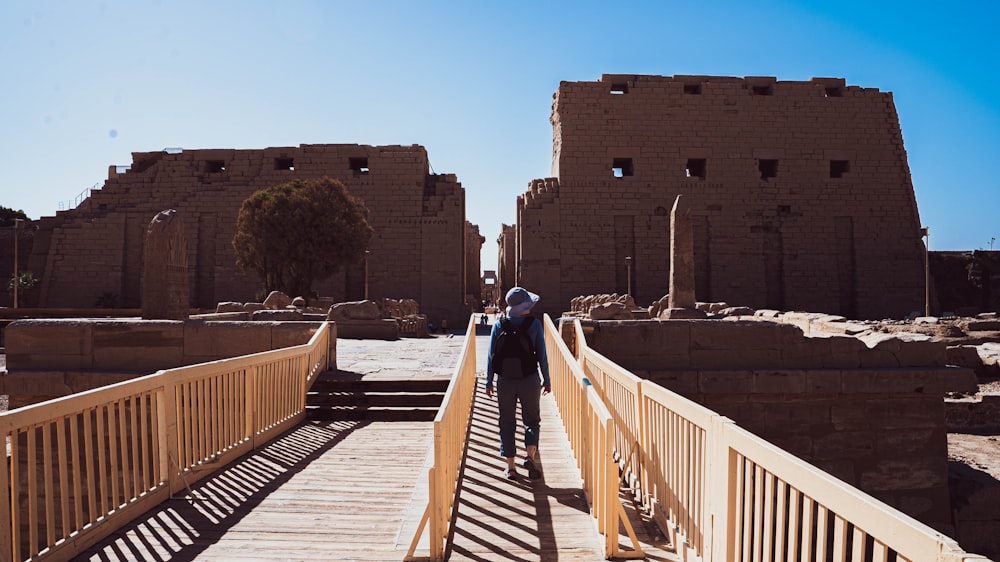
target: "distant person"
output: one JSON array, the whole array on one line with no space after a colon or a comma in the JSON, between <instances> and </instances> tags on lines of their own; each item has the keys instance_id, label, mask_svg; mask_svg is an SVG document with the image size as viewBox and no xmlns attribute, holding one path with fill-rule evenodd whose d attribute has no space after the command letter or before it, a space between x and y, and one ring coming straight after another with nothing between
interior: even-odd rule
<instances>
[{"instance_id":1,"label":"distant person","mask_svg":"<svg viewBox=\"0 0 1000 562\"><path fill-rule=\"evenodd\" d=\"M515 438L517 423L516 416L517 402L521 404L525 451L526 455L523 464L531 480L539 480L542 475L536 460L539 437L540 415L540 396L552 392L544 336L543 323L540 319L529 316L532 307L538 302L540 297L520 287L514 287L506 294L506 317L495 322L492 329L487 358L487 370L485 390L488 397L493 398L495 379L499 416L500 455L506 459L505 478L512 480L517 479Z\"/></svg>"},{"instance_id":2,"label":"distant person","mask_svg":"<svg viewBox=\"0 0 1000 562\"><path fill-rule=\"evenodd\" d=\"M487 315L486 313L482 314L480 322L480 325L485 326L488 324Z\"/></svg>"}]
</instances>

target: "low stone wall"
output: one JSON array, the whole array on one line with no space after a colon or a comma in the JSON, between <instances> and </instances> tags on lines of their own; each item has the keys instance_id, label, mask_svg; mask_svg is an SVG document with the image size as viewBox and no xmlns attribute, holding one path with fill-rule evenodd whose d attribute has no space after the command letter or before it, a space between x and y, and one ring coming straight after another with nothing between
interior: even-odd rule
<instances>
[{"instance_id":1,"label":"low stone wall","mask_svg":"<svg viewBox=\"0 0 1000 562\"><path fill-rule=\"evenodd\" d=\"M400 335L400 324L394 319L378 319L374 320L345 320L337 322L338 330L338 337L346 339L368 339L391 340L399 339Z\"/></svg>"},{"instance_id":2,"label":"low stone wall","mask_svg":"<svg viewBox=\"0 0 1000 562\"><path fill-rule=\"evenodd\" d=\"M12 373L20 371L83 371L146 374L159 370L255 353L307 343L320 326L321 322L219 322L196 320L183 321L124 319L37 319L16 321L8 326L5 335L8 371ZM335 336L331 340L331 363L335 364Z\"/></svg>"},{"instance_id":3,"label":"low stone wall","mask_svg":"<svg viewBox=\"0 0 1000 562\"><path fill-rule=\"evenodd\" d=\"M971 370L945 366L946 345L922 337L896 338L879 335L863 338L825 334L807 338L798 326L762 321L714 320L584 321L584 332L591 347L627 369L726 416L756 434L929 525L947 532L952 524L947 479L947 436L942 395L947 392L975 390L976 380Z\"/></svg>"},{"instance_id":4,"label":"low stone wall","mask_svg":"<svg viewBox=\"0 0 1000 562\"><path fill-rule=\"evenodd\" d=\"M945 414L948 431L958 433L971 433L991 435L1000 434L1000 393L982 393L967 397L945 400Z\"/></svg>"}]
</instances>

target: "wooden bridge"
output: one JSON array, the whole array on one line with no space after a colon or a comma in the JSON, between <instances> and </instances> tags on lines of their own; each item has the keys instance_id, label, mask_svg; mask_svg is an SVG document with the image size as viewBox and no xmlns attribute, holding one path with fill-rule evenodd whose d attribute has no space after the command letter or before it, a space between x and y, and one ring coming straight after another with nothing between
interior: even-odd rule
<instances>
[{"instance_id":1,"label":"wooden bridge","mask_svg":"<svg viewBox=\"0 0 1000 562\"><path fill-rule=\"evenodd\" d=\"M474 324L463 337L404 341L428 346L421 355L394 342L365 342L370 348L338 349L340 369L370 379L422 373L451 380L435 421L307 420L306 392L326 369L329 332L325 325L307 345L197 366L181 368L0 415L0 426L8 439L8 463L0 465L0 525L0 560L503 560L598 560L609 558L736 560L981 560L934 531L745 432L727 419L633 376L587 348L577 325L575 350L567 347L555 325L546 317L546 334L555 393L542 399L541 481L506 481L497 451L495 402L485 397L476 374L484 369L486 337L475 338Z\"/></svg>"}]
</instances>

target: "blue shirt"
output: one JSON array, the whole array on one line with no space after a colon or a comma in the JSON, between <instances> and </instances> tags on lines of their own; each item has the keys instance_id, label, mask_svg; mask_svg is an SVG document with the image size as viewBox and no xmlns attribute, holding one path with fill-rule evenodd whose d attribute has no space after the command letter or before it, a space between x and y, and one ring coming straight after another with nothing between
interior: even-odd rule
<instances>
[{"instance_id":1,"label":"blue shirt","mask_svg":"<svg viewBox=\"0 0 1000 562\"><path fill-rule=\"evenodd\" d=\"M527 334L532 342L536 352L542 376L542 386L551 386L544 334L543 320L536 318L528 328ZM492 328L487 358L486 388L493 387L494 375L492 367L493 361L493 354L497 339L503 330L499 319ZM508 318L515 328L521 326L528 316ZM532 374L537 377L539 372L537 367Z\"/></svg>"}]
</instances>

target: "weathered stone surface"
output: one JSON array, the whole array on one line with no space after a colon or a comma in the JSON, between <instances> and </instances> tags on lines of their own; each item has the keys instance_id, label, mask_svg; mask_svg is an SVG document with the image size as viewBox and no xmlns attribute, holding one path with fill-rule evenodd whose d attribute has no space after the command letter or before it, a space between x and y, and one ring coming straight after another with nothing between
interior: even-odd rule
<instances>
[{"instance_id":1,"label":"weathered stone surface","mask_svg":"<svg viewBox=\"0 0 1000 562\"><path fill-rule=\"evenodd\" d=\"M225 357L232 357L271 350L271 334L269 329L263 329L252 322L206 322L190 321L183 325L183 352L186 357L209 361Z\"/></svg>"},{"instance_id":2,"label":"weathered stone surface","mask_svg":"<svg viewBox=\"0 0 1000 562\"><path fill-rule=\"evenodd\" d=\"M272 291L264 300L263 304L267 309L274 310L283 310L291 304L292 300L288 295L280 291Z\"/></svg>"},{"instance_id":3,"label":"weathered stone surface","mask_svg":"<svg viewBox=\"0 0 1000 562\"><path fill-rule=\"evenodd\" d=\"M669 309L692 309L696 308L693 226L692 227L691 210L686 198L681 195L677 195L671 212L670 230L671 250L670 258L669 297Z\"/></svg>"},{"instance_id":4,"label":"weathered stone surface","mask_svg":"<svg viewBox=\"0 0 1000 562\"><path fill-rule=\"evenodd\" d=\"M229 301L229 302L219 302L216 308L216 313L243 312L244 310L244 304L242 303Z\"/></svg>"},{"instance_id":5,"label":"weathered stone surface","mask_svg":"<svg viewBox=\"0 0 1000 562\"><path fill-rule=\"evenodd\" d=\"M185 240L183 223L175 210L171 209L159 212L149 224L145 235L143 255L142 300L142 318L149 319L186 320L189 314L190 306L187 260L187 249Z\"/></svg>"},{"instance_id":6,"label":"weathered stone surface","mask_svg":"<svg viewBox=\"0 0 1000 562\"><path fill-rule=\"evenodd\" d=\"M306 307L306 299L300 296L292 299L290 304L296 308L302 309Z\"/></svg>"},{"instance_id":7,"label":"weathered stone surface","mask_svg":"<svg viewBox=\"0 0 1000 562\"><path fill-rule=\"evenodd\" d=\"M265 310L269 308L262 303L249 302L244 304L243 309L245 312L252 313L259 310Z\"/></svg>"},{"instance_id":8,"label":"weathered stone surface","mask_svg":"<svg viewBox=\"0 0 1000 562\"><path fill-rule=\"evenodd\" d=\"M345 302L334 304L330 309L328 316L328 320L340 322L355 320L376 320L381 318L381 312L377 304L370 300L361 301Z\"/></svg>"},{"instance_id":9,"label":"weathered stone surface","mask_svg":"<svg viewBox=\"0 0 1000 562\"><path fill-rule=\"evenodd\" d=\"M735 307L728 307L722 309L716 312L721 315L734 317L743 316L753 316L755 311L749 307L741 306L737 306Z\"/></svg>"},{"instance_id":10,"label":"weathered stone surface","mask_svg":"<svg viewBox=\"0 0 1000 562\"><path fill-rule=\"evenodd\" d=\"M176 367L184 364L183 353L184 322L164 320L103 320L92 323L93 341L93 360L95 367L105 370L137 371L151 373L159 369Z\"/></svg>"},{"instance_id":11,"label":"weathered stone surface","mask_svg":"<svg viewBox=\"0 0 1000 562\"><path fill-rule=\"evenodd\" d=\"M399 338L400 334L400 325L395 319L374 319L370 320L350 320L337 323L337 332L338 338L347 339L371 339L394 340Z\"/></svg>"},{"instance_id":12,"label":"weathered stone surface","mask_svg":"<svg viewBox=\"0 0 1000 562\"><path fill-rule=\"evenodd\" d=\"M615 302L606 302L608 303L599 304L591 307L589 311L590 317L595 320L624 320L631 319L632 315L623 303Z\"/></svg>"},{"instance_id":13,"label":"weathered stone surface","mask_svg":"<svg viewBox=\"0 0 1000 562\"><path fill-rule=\"evenodd\" d=\"M707 318L707 314L705 311L694 308L672 308L668 307L659 311L657 318L664 320L680 320L703 319Z\"/></svg>"},{"instance_id":14,"label":"weathered stone surface","mask_svg":"<svg viewBox=\"0 0 1000 562\"><path fill-rule=\"evenodd\" d=\"M301 311L288 309L286 310L261 310L253 312L251 318L255 321L300 321L305 320Z\"/></svg>"}]
</instances>

